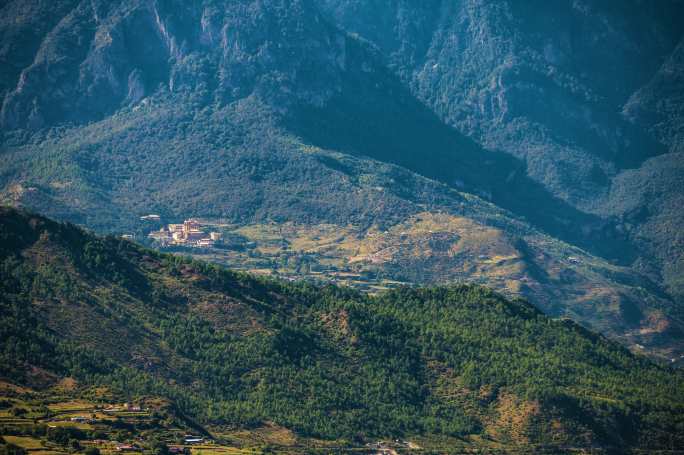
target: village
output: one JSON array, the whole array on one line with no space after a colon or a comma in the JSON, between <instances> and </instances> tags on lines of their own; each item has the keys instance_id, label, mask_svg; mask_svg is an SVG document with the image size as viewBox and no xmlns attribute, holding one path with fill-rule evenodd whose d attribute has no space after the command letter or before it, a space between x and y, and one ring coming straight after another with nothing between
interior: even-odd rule
<instances>
[{"instance_id":1,"label":"village","mask_svg":"<svg viewBox=\"0 0 684 455\"><path fill-rule=\"evenodd\" d=\"M162 246L182 246L200 248L213 248L215 244L221 240L221 233L213 231L208 233L203 230L204 226L196 219L189 219L180 224L170 224L163 226L160 230L149 233L148 237L157 242ZM150 220L151 215L141 218Z\"/></svg>"}]
</instances>

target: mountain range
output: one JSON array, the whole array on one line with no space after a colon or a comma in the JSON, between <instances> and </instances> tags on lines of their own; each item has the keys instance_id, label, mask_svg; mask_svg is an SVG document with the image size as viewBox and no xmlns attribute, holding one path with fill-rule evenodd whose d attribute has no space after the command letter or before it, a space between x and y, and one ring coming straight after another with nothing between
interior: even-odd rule
<instances>
[{"instance_id":1,"label":"mountain range","mask_svg":"<svg viewBox=\"0 0 684 455\"><path fill-rule=\"evenodd\" d=\"M6 0L0 3L1 197L4 203L25 207L105 233L143 232L142 214L157 213L171 222L193 217L223 219L238 224L262 223L351 226L383 272L422 284L459 281L484 283L512 297L523 296L552 317L566 316L631 346L676 363L684 353L684 280L682 106L683 2L603 1L499 1L227 0L182 1L178 0Z\"/></svg>"}]
</instances>

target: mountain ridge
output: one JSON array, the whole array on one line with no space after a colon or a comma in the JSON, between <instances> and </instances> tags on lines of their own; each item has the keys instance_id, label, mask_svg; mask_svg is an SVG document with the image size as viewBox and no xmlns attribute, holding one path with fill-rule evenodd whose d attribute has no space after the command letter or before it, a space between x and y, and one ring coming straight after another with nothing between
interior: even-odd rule
<instances>
[{"instance_id":1,"label":"mountain ridge","mask_svg":"<svg viewBox=\"0 0 684 455\"><path fill-rule=\"evenodd\" d=\"M176 404L180 412L202 425L207 434L222 433L221 428L254 428L267 420L290 429L300 437L331 438L352 446L352 438L417 437L429 445L432 437L465 447L488 447L487 437L506 447L601 447L607 450L672 447L682 437L679 389L683 385L681 371L660 366L566 320L552 321L527 302L506 300L486 289L472 286L401 289L371 298L349 290L259 279L211 265L149 250L115 237L99 238L73 226L4 207L0 211L2 298L0 325L6 343L0 375L18 384L49 387L68 375L84 386L106 387L119 399L131 401L157 396ZM521 419L515 424L506 424L508 418Z\"/></svg>"}]
</instances>

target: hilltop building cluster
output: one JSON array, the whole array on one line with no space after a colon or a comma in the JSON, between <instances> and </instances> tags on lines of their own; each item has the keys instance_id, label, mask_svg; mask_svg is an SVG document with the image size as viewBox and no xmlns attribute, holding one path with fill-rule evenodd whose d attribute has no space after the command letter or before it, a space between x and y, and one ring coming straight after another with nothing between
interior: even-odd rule
<instances>
[{"instance_id":1,"label":"hilltop building cluster","mask_svg":"<svg viewBox=\"0 0 684 455\"><path fill-rule=\"evenodd\" d=\"M211 232L207 233L203 230L199 221L195 219L189 219L180 224L170 224L163 227L158 231L154 231L149 234L149 237L159 242L164 246L186 246L202 248L209 248L214 246L221 238L220 232Z\"/></svg>"}]
</instances>

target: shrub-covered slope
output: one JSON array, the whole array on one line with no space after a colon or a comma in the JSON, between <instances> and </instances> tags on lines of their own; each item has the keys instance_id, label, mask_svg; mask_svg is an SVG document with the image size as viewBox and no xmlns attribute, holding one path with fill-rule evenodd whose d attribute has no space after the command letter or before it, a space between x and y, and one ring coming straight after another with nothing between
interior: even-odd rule
<instances>
[{"instance_id":1,"label":"shrub-covered slope","mask_svg":"<svg viewBox=\"0 0 684 455\"><path fill-rule=\"evenodd\" d=\"M114 237L98 238L68 224L60 224L38 216L5 208L0 215L2 377L17 382L41 387L68 375L83 383L107 385L123 397L154 395L168 397L186 414L205 424L241 427L273 421L300 434L328 438L357 438L398 435L471 438L478 435L511 445L529 445L667 448L684 444L682 414L684 381L681 372L658 366L566 320L550 320L524 301L509 301L483 288L464 286L398 290L370 298L345 289L264 281L210 265L150 251Z\"/></svg>"}]
</instances>

